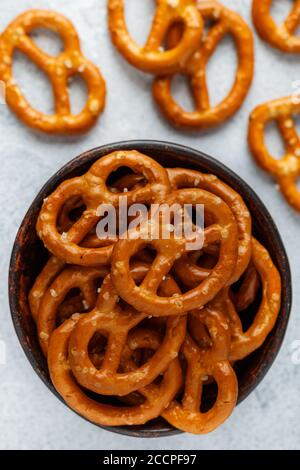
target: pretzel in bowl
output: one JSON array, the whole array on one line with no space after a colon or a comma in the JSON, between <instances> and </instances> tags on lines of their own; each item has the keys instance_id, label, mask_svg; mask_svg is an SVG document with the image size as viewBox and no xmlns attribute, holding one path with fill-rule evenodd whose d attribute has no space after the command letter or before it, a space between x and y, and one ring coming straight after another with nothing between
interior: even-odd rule
<instances>
[{"instance_id":1,"label":"pretzel in bowl","mask_svg":"<svg viewBox=\"0 0 300 470\"><path fill-rule=\"evenodd\" d=\"M118 207L121 195L111 191L106 183L110 174L121 167L128 167L137 173L143 174L147 182L144 186L126 192L127 204L157 202L165 197L170 192L170 184L166 170L154 160L136 151L118 151L104 157L95 162L86 174L82 176L67 180L60 184L58 188L45 200L38 219L37 226L38 234L50 252L67 263L82 265L96 265L108 263L112 253L113 243L106 246L92 248L79 246L80 243L95 226L101 218L98 214L98 208L103 204L108 204ZM61 234L58 230L57 223L59 215L65 203L76 196L81 198L86 209L81 216L67 232Z\"/></svg>"},{"instance_id":2,"label":"pretzel in bowl","mask_svg":"<svg viewBox=\"0 0 300 470\"><path fill-rule=\"evenodd\" d=\"M178 429L187 432L197 434L205 434L211 432L223 423L231 414L236 404L238 392L238 386L237 379L228 359L230 346L230 330L227 321L218 310L207 307L201 314L204 323L207 327L212 340L212 347L205 349L200 349L193 340L190 335L187 335L183 348L183 353L187 363L187 371L185 381L184 393L181 403L177 401L172 402L162 415L168 422ZM218 392L216 400L212 408L205 412L200 411L203 387L209 376L213 377L217 384L218 388Z\"/></svg>"},{"instance_id":3,"label":"pretzel in bowl","mask_svg":"<svg viewBox=\"0 0 300 470\"><path fill-rule=\"evenodd\" d=\"M84 57L81 51L79 37L72 23L64 16L55 12L44 10L30 10L15 18L0 36L0 79L4 82L6 89L6 101L9 106L26 125L43 132L70 134L84 132L93 126L96 122L105 105L106 86L99 69L92 63ZM51 115L45 114L33 108L24 97L13 76L13 55L15 50L19 50L31 59L48 77L52 85L55 104L55 113ZM64 50L57 56L52 56L41 50L30 37L30 34L35 28L43 27L54 31L60 35L64 42ZM68 79L78 74L86 82L88 97L84 109L77 115L72 115L68 87Z\"/></svg>"},{"instance_id":4,"label":"pretzel in bowl","mask_svg":"<svg viewBox=\"0 0 300 470\"><path fill-rule=\"evenodd\" d=\"M265 171L269 173L275 178L279 185L280 190L287 201L295 210L300 211L300 194L297 185L297 181L300 175L300 141L293 118L300 113L300 104L291 96L265 103L255 108L250 117L248 136L248 143L253 156L257 162ZM265 131L267 124L274 121L277 123L282 138L285 146L285 155L279 160L272 156L267 148L265 140Z\"/></svg>"},{"instance_id":5,"label":"pretzel in bowl","mask_svg":"<svg viewBox=\"0 0 300 470\"><path fill-rule=\"evenodd\" d=\"M180 68L182 64L186 62L197 47L203 31L203 21L194 0L156 0L157 5L155 15L150 33L146 43L143 47L137 45L128 32L125 20L124 6L125 0L108 0L108 11L109 27L113 42L122 55L134 66L144 71L156 74L177 72ZM180 22L184 24L184 33L173 49L167 50L161 50L166 33L171 25L175 23Z\"/></svg>"},{"instance_id":6,"label":"pretzel in bowl","mask_svg":"<svg viewBox=\"0 0 300 470\"><path fill-rule=\"evenodd\" d=\"M132 308L122 308L118 303L118 295L112 283L110 275L104 280L95 309L81 319L70 337L69 346L69 361L75 377L82 386L97 393L122 396L126 395L153 382L157 376L167 368L172 361L177 356L184 339L186 331L186 317L172 317L167 321L165 334L160 346L151 359L135 371L130 373L119 373L119 368L123 350L125 346L129 332L143 320L147 315ZM108 338L108 343L101 367L97 370L87 354L89 342L97 331L103 332ZM178 292L177 288L174 293Z\"/></svg>"},{"instance_id":7,"label":"pretzel in bowl","mask_svg":"<svg viewBox=\"0 0 300 470\"><path fill-rule=\"evenodd\" d=\"M185 169L173 168L167 170L171 184L174 189L191 188L196 188L203 189L212 193L221 198L231 209L237 223L239 242L236 268L229 282L230 284L236 282L241 276L248 265L251 255L251 216L247 207L240 195L214 175L206 174L191 170ZM188 285L196 285L209 275L209 270L202 270L194 263L192 263L188 255L186 255L176 262L175 268L178 275L184 277L185 283L188 282Z\"/></svg>"},{"instance_id":8,"label":"pretzel in bowl","mask_svg":"<svg viewBox=\"0 0 300 470\"><path fill-rule=\"evenodd\" d=\"M300 38L294 34L300 22L300 0L294 0L292 8L287 17L281 25L277 25L271 15L271 7L274 0L253 0L252 7L252 13L253 21L257 31L262 39L266 41L274 47L284 52L293 53L300 53Z\"/></svg>"},{"instance_id":9,"label":"pretzel in bowl","mask_svg":"<svg viewBox=\"0 0 300 470\"><path fill-rule=\"evenodd\" d=\"M248 92L252 82L254 66L253 36L251 30L242 18L236 13L226 8L217 1L209 1L203 0L196 3L199 12L205 20L212 20L214 24L199 42L198 47L189 61L181 67L180 74L188 76L196 108L193 112L186 111L173 99L171 88L173 76L169 76L156 78L153 85L153 92L154 98L162 112L174 125L200 129L205 129L218 125L231 117L241 106ZM206 65L220 42L228 32L232 35L236 45L238 57L238 65L234 84L228 96L215 106L211 107L206 77ZM182 33L181 28L176 24L169 33L169 43L171 47L176 45Z\"/></svg>"},{"instance_id":10,"label":"pretzel in bowl","mask_svg":"<svg viewBox=\"0 0 300 470\"><path fill-rule=\"evenodd\" d=\"M153 240L150 233L140 238L133 239L129 237L119 240L114 247L111 264L112 280L121 297L138 310L155 316L176 315L182 315L189 311L202 306L212 299L231 277L236 265L238 252L238 238L236 222L232 213L226 204L218 197L206 191L194 188L175 191L164 201L167 206L171 207L175 204L183 205L188 204L203 204L206 211L214 217L215 223L204 229L204 244L220 241L220 249L218 262L207 278L196 287L182 294L171 297L162 297L158 295L157 290L163 279L169 272L177 260L187 252L189 244L184 236L178 238L174 236L167 239ZM130 272L130 259L143 247L149 245L156 250L157 255L141 285L137 286Z\"/></svg>"},{"instance_id":11,"label":"pretzel in bowl","mask_svg":"<svg viewBox=\"0 0 300 470\"><path fill-rule=\"evenodd\" d=\"M173 359L162 375L162 380L159 386L148 385L148 397L142 404L134 406L114 406L102 403L90 398L78 384L75 379L69 364L68 346L70 337L78 321L77 317L68 320L55 330L51 338L50 343L48 357L48 365L51 379L57 391L71 408L84 417L94 423L106 426L115 426L144 424L148 421L158 416L175 396L180 388L182 381L182 374L178 358Z\"/></svg>"}]
</instances>

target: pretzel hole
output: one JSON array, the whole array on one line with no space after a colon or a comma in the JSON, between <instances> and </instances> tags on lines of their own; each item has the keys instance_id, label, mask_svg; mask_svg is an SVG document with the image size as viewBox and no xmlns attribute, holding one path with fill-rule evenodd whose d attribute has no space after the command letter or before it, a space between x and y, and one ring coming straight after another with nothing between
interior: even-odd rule
<instances>
[{"instance_id":1,"label":"pretzel hole","mask_svg":"<svg viewBox=\"0 0 300 470\"><path fill-rule=\"evenodd\" d=\"M295 2L295 0L273 0L271 4L271 7L270 11L271 15L275 22L279 25L283 23L286 19L291 11L292 7Z\"/></svg>"},{"instance_id":2,"label":"pretzel hole","mask_svg":"<svg viewBox=\"0 0 300 470\"><path fill-rule=\"evenodd\" d=\"M89 342L88 347L88 354L90 359L94 366L98 369L100 369L106 352L107 344L107 335L103 332L96 332L93 336Z\"/></svg>"},{"instance_id":3,"label":"pretzel hole","mask_svg":"<svg viewBox=\"0 0 300 470\"><path fill-rule=\"evenodd\" d=\"M234 41L231 35L227 34L218 45L210 59L206 67L206 79L209 92L210 102L210 106L213 107L223 101L225 97L229 94L235 80L237 69L237 55ZM224 59L226 56L226 62Z\"/></svg>"},{"instance_id":4,"label":"pretzel hole","mask_svg":"<svg viewBox=\"0 0 300 470\"><path fill-rule=\"evenodd\" d=\"M53 94L51 85L46 74L38 67L25 55L21 52L15 49L13 56L13 75L23 95L28 101L31 107L36 109L45 114L53 114L54 110L53 105Z\"/></svg>"},{"instance_id":5,"label":"pretzel hole","mask_svg":"<svg viewBox=\"0 0 300 470\"><path fill-rule=\"evenodd\" d=\"M30 34L30 36L33 40L38 46L43 51L47 54L53 56L58 56L64 49L64 43L60 35L53 31L47 28L39 27L41 28L35 28Z\"/></svg>"},{"instance_id":6,"label":"pretzel hole","mask_svg":"<svg viewBox=\"0 0 300 470\"><path fill-rule=\"evenodd\" d=\"M63 301L59 307L56 318L56 327L57 327L74 314L77 313L82 313L85 311L84 304L84 299L81 290L78 288L72 288L66 295Z\"/></svg>"},{"instance_id":7,"label":"pretzel hole","mask_svg":"<svg viewBox=\"0 0 300 470\"><path fill-rule=\"evenodd\" d=\"M176 74L172 80L171 85L171 92L174 99L182 108L189 112L193 112L195 109L195 103L190 85L189 79L186 75L180 74Z\"/></svg>"},{"instance_id":8,"label":"pretzel hole","mask_svg":"<svg viewBox=\"0 0 300 470\"><path fill-rule=\"evenodd\" d=\"M265 139L266 147L269 153L274 159L279 160L286 154L285 144L279 130L278 125L276 121L271 121L266 124L265 130Z\"/></svg>"},{"instance_id":9,"label":"pretzel hole","mask_svg":"<svg viewBox=\"0 0 300 470\"><path fill-rule=\"evenodd\" d=\"M125 0L125 19L128 31L131 37L140 45L144 45L149 35L153 21L155 13L156 7L156 3L151 0L143 1L129 0Z\"/></svg>"},{"instance_id":10,"label":"pretzel hole","mask_svg":"<svg viewBox=\"0 0 300 470\"><path fill-rule=\"evenodd\" d=\"M69 78L68 83L68 87L70 99L71 107L71 111L74 116L81 113L85 106L88 98L88 92L86 82L80 76L76 74Z\"/></svg>"},{"instance_id":11,"label":"pretzel hole","mask_svg":"<svg viewBox=\"0 0 300 470\"><path fill-rule=\"evenodd\" d=\"M130 167L123 166L110 173L106 181L106 185L109 187L112 192L117 193L125 193L134 188L136 184L145 185L147 181L144 175L134 172ZM130 177L135 177L136 174L137 181L136 181Z\"/></svg>"},{"instance_id":12,"label":"pretzel hole","mask_svg":"<svg viewBox=\"0 0 300 470\"><path fill-rule=\"evenodd\" d=\"M262 285L260 280L260 286L253 302L245 309L239 314L242 325L243 332L246 332L252 324L259 309L260 305L262 301L263 291ZM238 282L234 284L231 288L233 292L237 292L238 291L243 280L243 275L242 277Z\"/></svg>"}]
</instances>

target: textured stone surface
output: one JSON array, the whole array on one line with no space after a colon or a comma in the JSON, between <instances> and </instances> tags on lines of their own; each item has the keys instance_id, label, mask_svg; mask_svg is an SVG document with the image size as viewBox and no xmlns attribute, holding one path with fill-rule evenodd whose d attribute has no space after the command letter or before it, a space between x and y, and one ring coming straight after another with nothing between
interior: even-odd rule
<instances>
[{"instance_id":1,"label":"textured stone surface","mask_svg":"<svg viewBox=\"0 0 300 470\"><path fill-rule=\"evenodd\" d=\"M106 109L97 126L85 136L72 138L50 137L35 133L24 127L4 105L0 105L0 204L2 216L0 227L1 252L0 261L0 326L0 363L0 395L0 449L240 449L299 449L300 421L299 383L300 379L300 365L293 363L292 348L300 338L300 321L297 315L300 304L299 280L300 216L294 213L282 199L271 179L255 166L248 152L246 142L247 118L253 107L263 101L293 93L293 82L300 80L300 66L298 58L281 54L260 41L256 35L256 74L253 86L241 111L221 128L204 133L177 131L160 117L152 101L150 90L151 78L130 67L113 49L107 33L105 0L65 0L59 3L53 0L1 0L0 31L18 13L33 7L57 9L68 16L78 29L86 55L100 66L107 83L108 92ZM87 149L109 142L135 138L143 138L167 140L189 145L215 156L245 179L259 194L276 220L290 256L294 287L294 303L288 332L280 354L268 375L252 395L236 409L230 420L220 429L210 435L201 437L186 435L154 440L139 440L115 435L101 430L85 422L61 404L46 388L35 374L20 348L11 323L7 297L7 272L12 244L20 222L37 191L52 173L74 156ZM41 109L50 110L51 94L46 79L29 63L18 55L15 69L17 78L27 96ZM225 40L208 67L212 94L216 99L226 92L233 74L235 57L230 42ZM126 0L129 25L136 38L143 40L150 25L149 17L154 10L154 0ZM224 0L224 4L240 12L250 23L250 1ZM291 2L276 0L274 4L279 17L283 17ZM82 88L74 86L74 101L77 108L82 102ZM176 94L187 104L185 89L177 81ZM275 133L270 132L268 140L273 148L280 148ZM52 37L44 34L41 43L46 47L52 43ZM6 362L3 356L4 346L6 350Z\"/></svg>"}]
</instances>

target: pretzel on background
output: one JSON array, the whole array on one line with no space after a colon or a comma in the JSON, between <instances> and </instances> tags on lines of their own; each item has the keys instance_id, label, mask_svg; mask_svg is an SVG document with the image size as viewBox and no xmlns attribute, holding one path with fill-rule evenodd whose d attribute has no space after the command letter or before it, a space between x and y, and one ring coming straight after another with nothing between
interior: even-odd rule
<instances>
[{"instance_id":1,"label":"pretzel on background","mask_svg":"<svg viewBox=\"0 0 300 470\"><path fill-rule=\"evenodd\" d=\"M300 53L300 38L294 34L300 22L300 0L295 0L292 8L288 16L281 25L277 25L271 15L271 7L274 0L253 0L252 7L252 13L253 21L257 31L262 39L266 41L274 47L282 51L290 53Z\"/></svg>"},{"instance_id":2,"label":"pretzel on background","mask_svg":"<svg viewBox=\"0 0 300 470\"><path fill-rule=\"evenodd\" d=\"M48 133L73 133L84 132L94 125L103 109L105 104L106 86L98 68L84 57L81 51L79 37L72 23L64 16L55 12L44 10L29 10L17 17L10 24L0 36L0 78L5 83L7 103L10 107L24 123L33 128ZM48 77L52 84L55 106L55 113L51 115L44 114L33 108L28 102L13 78L13 55L15 50L19 50L31 59ZM64 50L57 56L52 56L41 50L30 37L30 34L35 28L43 27L54 31L60 35L64 42ZM75 75L80 75L87 85L88 98L84 109L77 115L72 115L68 87L68 80Z\"/></svg>"},{"instance_id":3,"label":"pretzel on background","mask_svg":"<svg viewBox=\"0 0 300 470\"><path fill-rule=\"evenodd\" d=\"M75 380L69 363L68 350L69 339L78 321L77 317L68 320L55 330L51 338L50 343L48 357L48 365L51 379L57 391L71 408L87 419L97 424L109 426L132 425L144 424L148 421L157 417L176 395L182 383L182 374L178 358L173 359L163 373L163 377L159 386L153 389L153 385L148 385L149 389L148 396L144 403L131 407L132 406L121 407L104 404L88 397ZM150 331L149 335L154 335Z\"/></svg>"},{"instance_id":4,"label":"pretzel on background","mask_svg":"<svg viewBox=\"0 0 300 470\"><path fill-rule=\"evenodd\" d=\"M300 103L296 102L293 96L283 98L268 102L257 107L252 113L250 117L248 136L249 146L254 158L261 167L275 178L279 185L281 192L289 204L298 211L300 211L300 194L297 185L297 181L300 175L300 141L293 118L296 115L300 113ZM265 140L265 131L267 124L273 121L276 121L285 146L285 155L279 160L272 156L267 148Z\"/></svg>"},{"instance_id":5,"label":"pretzel on background","mask_svg":"<svg viewBox=\"0 0 300 470\"><path fill-rule=\"evenodd\" d=\"M78 382L84 387L104 395L113 395L124 396L153 382L158 375L165 370L177 355L185 337L186 331L186 317L170 317L166 324L166 331L160 346L151 359L144 364L135 371L130 373L122 373L118 372L123 350L130 330L139 324L147 315L130 307L126 309L118 304L118 295L111 281L111 277L107 276L102 285L95 309L80 320L70 337L69 346L69 360L74 375ZM88 355L88 345L93 336L98 331L104 332L108 339L107 347L101 368L97 369L91 361ZM179 292L177 287L173 292ZM135 279L136 275L132 274Z\"/></svg>"},{"instance_id":6,"label":"pretzel on background","mask_svg":"<svg viewBox=\"0 0 300 470\"><path fill-rule=\"evenodd\" d=\"M197 50L189 60L182 66L180 73L186 75L190 81L191 89L195 102L196 110L191 112L184 110L173 98L171 89L172 77L159 77L155 79L153 86L153 95L163 114L175 125L203 129L218 125L231 117L241 106L247 94L252 82L254 67L253 35L250 29L243 19L236 13L226 8L217 1L203 1L196 2L198 10L205 20L213 20L215 24L210 28L206 36L199 41ZM220 42L228 32L232 35L236 44L238 59L238 66L234 84L228 96L215 106L211 107L206 77L206 65ZM182 30L177 25L169 32L169 45L172 46L177 43Z\"/></svg>"},{"instance_id":7,"label":"pretzel on background","mask_svg":"<svg viewBox=\"0 0 300 470\"><path fill-rule=\"evenodd\" d=\"M100 159L82 176L73 178L65 181L45 200L39 215L37 226L38 235L51 253L68 263L80 265L95 265L108 263L113 249L113 243L107 246L91 248L78 245L95 226L100 219L97 210L101 204L110 204L117 208L120 201L120 194L113 193L105 182L111 173L121 167L129 167L137 173L142 173L147 181L146 185L126 192L128 206L134 203L144 203L159 202L170 192L170 184L166 170L154 160L136 151L116 151ZM66 202L75 196L81 198L86 208L82 215L73 225L68 232L61 234L58 230L57 223L60 212Z\"/></svg>"},{"instance_id":8,"label":"pretzel on background","mask_svg":"<svg viewBox=\"0 0 300 470\"><path fill-rule=\"evenodd\" d=\"M204 324L207 326L213 345L209 348L199 348L193 340L190 335L187 335L183 348L183 353L187 363L187 371L185 381L184 393L181 403L177 401L172 402L162 415L170 424L183 431L196 434L202 434L211 432L223 423L231 414L236 404L238 392L238 385L235 373L228 360L230 344L230 329L226 320L218 310L211 307L206 307L200 315ZM216 400L212 408L205 412L200 411L203 387L209 376L213 377L217 384L218 388L218 392Z\"/></svg>"},{"instance_id":9,"label":"pretzel on background","mask_svg":"<svg viewBox=\"0 0 300 470\"><path fill-rule=\"evenodd\" d=\"M111 264L112 279L117 290L123 299L138 310L154 316L181 315L189 311L202 306L212 299L231 277L236 265L238 252L237 227L235 219L227 204L218 197L206 191L194 188L175 191L163 201L170 207L177 203L182 206L186 204L203 204L207 212L214 216L214 223L204 229L204 244L220 241L220 249L218 262L207 278L193 289L174 297L163 297L158 295L157 290L163 279L169 272L177 260L189 250L185 236L178 238L173 236L168 239L152 239L151 235L146 232L145 237L136 239L129 238L121 239L115 244ZM130 273L130 260L142 247L151 245L156 250L157 255L142 283L138 287Z\"/></svg>"},{"instance_id":10,"label":"pretzel on background","mask_svg":"<svg viewBox=\"0 0 300 470\"><path fill-rule=\"evenodd\" d=\"M240 195L217 177L213 175L201 173L197 171L185 169L173 168L175 169L168 169L168 173L171 184L174 189L191 188L199 188L211 192L223 200L231 209L237 223L239 241L238 245L238 256L236 268L229 282L231 284L237 281L241 276L248 265L251 255L251 216L247 207ZM184 283L188 285L196 285L209 275L210 270L202 270L194 263L192 263L190 257L187 255L181 258L175 265L176 272L178 276L184 278Z\"/></svg>"},{"instance_id":11,"label":"pretzel on background","mask_svg":"<svg viewBox=\"0 0 300 470\"><path fill-rule=\"evenodd\" d=\"M108 0L108 11L109 27L113 42L122 55L134 66L144 71L156 74L177 72L181 68L182 64L186 62L197 47L203 31L203 21L201 16L198 11L194 0L156 0L157 6L150 34L145 45L141 47L137 45L128 32L125 19L124 6L125 0ZM176 22L180 22L184 24L184 31L180 40L173 49L164 51L161 50L166 33L171 25Z\"/></svg>"}]
</instances>

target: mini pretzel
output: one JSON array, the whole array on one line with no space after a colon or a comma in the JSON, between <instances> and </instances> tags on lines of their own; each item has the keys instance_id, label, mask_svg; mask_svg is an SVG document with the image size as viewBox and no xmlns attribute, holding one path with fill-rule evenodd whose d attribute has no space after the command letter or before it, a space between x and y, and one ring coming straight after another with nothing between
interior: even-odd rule
<instances>
[{"instance_id":1,"label":"mini pretzel","mask_svg":"<svg viewBox=\"0 0 300 470\"><path fill-rule=\"evenodd\" d=\"M280 276L267 251L256 239L252 238L252 261L260 277L262 285L262 299L260 305L253 322L246 332L244 332L240 319L233 305L227 295L226 303L227 313L229 317L232 335L230 353L230 361L234 361L243 359L261 346L275 325L281 305L281 281Z\"/></svg>"},{"instance_id":2,"label":"mini pretzel","mask_svg":"<svg viewBox=\"0 0 300 470\"><path fill-rule=\"evenodd\" d=\"M259 165L276 179L283 195L289 204L298 211L300 211L300 194L297 185L297 181L300 175L300 140L294 123L293 116L299 114L300 110L300 104L295 102L292 96L272 101L259 106L253 111L250 117L248 136L248 140L251 152ZM276 120L279 130L285 145L286 152L284 156L279 160L272 156L267 149L264 135L266 126L270 122Z\"/></svg>"},{"instance_id":3,"label":"mini pretzel","mask_svg":"<svg viewBox=\"0 0 300 470\"><path fill-rule=\"evenodd\" d=\"M186 62L197 47L203 31L203 21L201 16L198 11L194 0L156 0L157 7L150 34L145 45L141 47L136 44L131 37L127 29L124 10L124 0L108 0L108 12L109 26L113 42L125 59L134 66L146 72L157 74L173 73L179 70L182 64ZM166 33L171 25L176 22L180 22L184 24L184 32L180 40L173 49L165 51L161 50Z\"/></svg>"},{"instance_id":4,"label":"mini pretzel","mask_svg":"<svg viewBox=\"0 0 300 470\"><path fill-rule=\"evenodd\" d=\"M216 21L207 34L198 44L198 48L192 57L181 69L180 73L186 75L189 79L193 96L195 102L196 110L192 112L185 111L174 99L171 91L172 77L160 77L155 79L153 87L154 98L164 115L175 125L201 129L205 129L218 125L231 117L241 106L249 90L253 77L254 61L253 38L251 30L242 18L236 13L226 8L217 1L204 1L197 1L197 7L204 19ZM238 57L238 67L235 82L228 96L216 106L211 108L206 78L206 65L220 42L227 33L231 34L235 41ZM177 43L181 33L180 29L177 24L170 34L169 41L171 46Z\"/></svg>"},{"instance_id":5,"label":"mini pretzel","mask_svg":"<svg viewBox=\"0 0 300 470\"><path fill-rule=\"evenodd\" d=\"M195 288L183 294L174 297L162 297L158 295L157 290L165 275L170 271L176 260L187 252L187 241L184 237L176 238L152 240L151 235L146 233L143 238L132 239L120 239L116 244L113 252L111 270L113 282L118 292L123 299L138 310L156 316L180 315L204 305L215 296L218 291L224 286L231 276L236 266L237 256L237 229L234 217L227 205L218 197L203 190L193 188L173 192L164 202L171 207L174 204L204 204L206 211L214 216L216 222L204 230L204 241L211 237L220 241L220 252L218 262L207 278ZM156 250L157 255L150 269L142 283L138 287L130 273L130 260L144 245L151 245Z\"/></svg>"},{"instance_id":6,"label":"mini pretzel","mask_svg":"<svg viewBox=\"0 0 300 470\"><path fill-rule=\"evenodd\" d=\"M162 415L170 424L183 431L196 434L203 434L211 432L223 423L231 414L236 404L238 392L238 385L236 376L228 360L230 344L230 330L225 319L219 311L207 306L202 318L209 331L212 341L212 347L208 349L200 349L188 334L183 347L183 353L187 362L187 373L186 373L184 394L181 403L174 400L162 414ZM206 412L201 412L200 409L202 397L203 385L209 376L213 376L218 386L218 394L213 407Z\"/></svg>"},{"instance_id":7,"label":"mini pretzel","mask_svg":"<svg viewBox=\"0 0 300 470\"><path fill-rule=\"evenodd\" d=\"M238 229L239 243L238 250L239 250L236 268L229 282L231 284L237 281L241 276L248 265L251 255L251 216L248 209L240 195L230 187L215 176L198 172L193 170L175 168L173 169L168 169L168 173L171 184L174 189L189 188L199 188L211 192L222 199L231 209L236 219ZM175 268L178 275L185 278L185 282L190 281L188 285L196 285L209 275L209 270L203 270L194 263L191 263L190 257L184 256L176 263Z\"/></svg>"},{"instance_id":8,"label":"mini pretzel","mask_svg":"<svg viewBox=\"0 0 300 470\"><path fill-rule=\"evenodd\" d=\"M78 320L73 318L68 320L55 331L51 338L48 357L48 365L51 379L56 389L70 407L85 418L97 424L108 426L134 425L143 424L152 419L157 417L174 397L178 391L181 384L182 377L181 370L178 359L174 359L163 373L162 383L152 391L153 386L149 385L149 391L148 398L140 405L129 407L116 407L98 402L88 397L76 382L70 368L68 357L68 345L70 336L75 327Z\"/></svg>"},{"instance_id":9,"label":"mini pretzel","mask_svg":"<svg viewBox=\"0 0 300 470\"><path fill-rule=\"evenodd\" d=\"M253 0L252 9L253 22L261 38L266 41L274 47L288 53L300 53L300 38L294 35L294 34L300 22L300 0L295 0L292 8L288 16L285 20L282 25L277 25L273 19L270 12L273 0Z\"/></svg>"},{"instance_id":10,"label":"mini pretzel","mask_svg":"<svg viewBox=\"0 0 300 470\"><path fill-rule=\"evenodd\" d=\"M24 123L33 128L48 133L76 133L86 131L95 124L104 107L106 90L105 83L98 68L84 57L81 51L79 37L72 23L65 17L59 13L43 10L29 10L16 18L0 36L0 79L4 81L6 88L6 97L7 103L10 107ZM55 104L55 114L47 115L38 111L31 106L22 94L13 77L12 68L13 54L16 48L30 58L48 77L52 85ZM56 57L51 56L40 49L28 35L38 27L44 27L58 33L64 41L65 50ZM68 80L75 75L80 75L86 83L88 92L87 102L83 110L77 115L72 115L68 87Z\"/></svg>"},{"instance_id":11,"label":"mini pretzel","mask_svg":"<svg viewBox=\"0 0 300 470\"><path fill-rule=\"evenodd\" d=\"M177 355L185 337L186 329L186 317L173 317L168 319L164 338L159 348L150 360L133 372L123 374L118 371L123 350L126 344L128 333L146 317L146 313L140 313L131 308L125 309L117 305L118 295L113 286L109 275L104 281L94 310L81 319L71 335L69 345L69 359L74 376L82 386L97 393L122 396L126 395L153 382L160 373L165 371L172 361ZM97 369L93 364L88 355L88 345L93 336L98 331L103 331L108 337L108 342L101 368Z\"/></svg>"},{"instance_id":12,"label":"mini pretzel","mask_svg":"<svg viewBox=\"0 0 300 470\"><path fill-rule=\"evenodd\" d=\"M81 309L90 310L95 307L96 300L97 296L95 283L96 279L104 278L108 273L108 269L104 267L94 268L83 268L70 267L63 270L61 274L57 276L44 295L40 305L37 321L37 326L40 345L46 357L50 337L55 328L59 306L62 304L67 295L71 290L76 288L81 290L84 299L82 303Z\"/></svg>"},{"instance_id":13,"label":"mini pretzel","mask_svg":"<svg viewBox=\"0 0 300 470\"><path fill-rule=\"evenodd\" d=\"M120 195L113 192L106 185L107 179L112 172L123 166L129 167L137 173L142 173L147 181L147 184L127 192L126 195L129 206L132 202L148 204L146 203L157 202L165 197L170 192L170 186L167 171L154 160L136 151L117 151L102 158L92 165L88 172L82 176L67 180L60 184L58 188L45 200L38 219L37 232L49 251L66 262L79 265L96 265L108 263L113 249L113 244L98 248L87 248L78 245L94 227L100 219L97 210L101 204L110 204L117 208L120 200ZM58 217L66 201L75 197L80 197L87 208L80 218L66 233L60 234L57 227Z\"/></svg>"}]
</instances>

